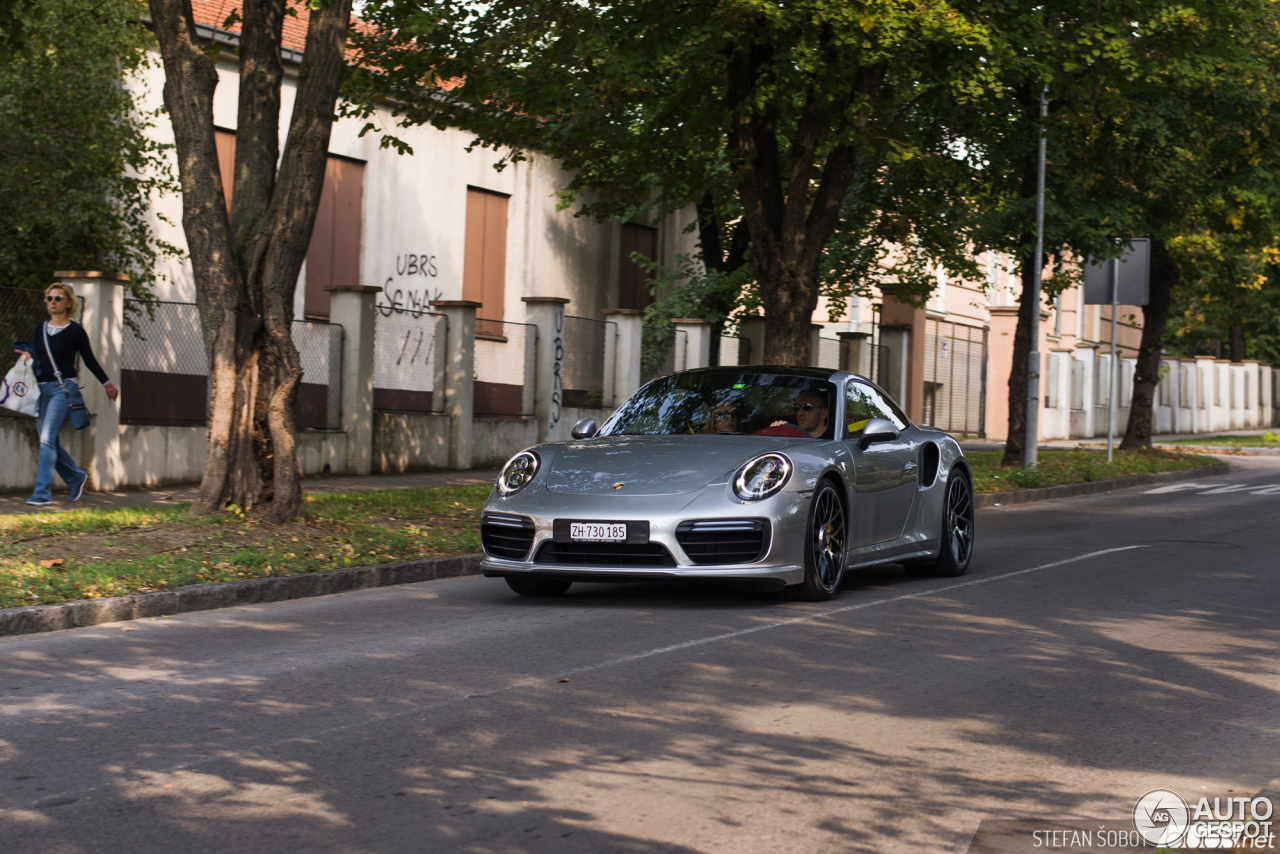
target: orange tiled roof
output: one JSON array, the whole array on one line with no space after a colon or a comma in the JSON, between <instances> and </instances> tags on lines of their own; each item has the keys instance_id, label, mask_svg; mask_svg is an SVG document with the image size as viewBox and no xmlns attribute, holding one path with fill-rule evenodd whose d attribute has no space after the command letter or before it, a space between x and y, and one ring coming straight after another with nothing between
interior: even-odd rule
<instances>
[{"instance_id":1,"label":"orange tiled roof","mask_svg":"<svg viewBox=\"0 0 1280 854\"><path fill-rule=\"evenodd\" d=\"M284 17L282 45L285 47L300 51L304 51L310 11L305 3L298 0L289 0L289 5L296 14ZM242 9L242 0L192 0L193 13L198 23L221 29L227 18L233 10L238 11ZM238 34L241 26L237 24L229 30Z\"/></svg>"},{"instance_id":2,"label":"orange tiled roof","mask_svg":"<svg viewBox=\"0 0 1280 854\"><path fill-rule=\"evenodd\" d=\"M309 24L310 11L304 0L287 0L296 15L286 15L282 29L282 46L302 53L305 49L306 35ZM241 11L243 0L192 0L193 13L198 24L224 29L223 25L232 11ZM437 83L438 87L448 90L462 85L462 78L455 78ZM353 17L352 27L368 31L373 30L370 25ZM355 50L348 44L346 54L349 63L355 56ZM236 34L240 34L240 23L226 30Z\"/></svg>"}]
</instances>

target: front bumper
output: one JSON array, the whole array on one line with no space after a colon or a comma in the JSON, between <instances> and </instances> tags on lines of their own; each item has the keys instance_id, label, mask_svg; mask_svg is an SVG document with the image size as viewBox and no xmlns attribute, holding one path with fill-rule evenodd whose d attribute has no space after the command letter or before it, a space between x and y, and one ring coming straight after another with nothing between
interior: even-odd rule
<instances>
[{"instance_id":1,"label":"front bumper","mask_svg":"<svg viewBox=\"0 0 1280 854\"><path fill-rule=\"evenodd\" d=\"M483 513L523 517L533 523L533 542L524 560L503 559L487 553L480 566L484 575L492 577L541 576L580 580L615 581L684 579L746 582L775 588L804 581L803 536L810 503L809 493L785 491L760 502L744 502L731 493L729 485L721 482L688 494L648 496L585 496L551 492L538 484L508 499L493 497L487 502ZM648 523L648 542L663 545L675 561L675 566L635 566L534 561L544 543L553 540L553 522L558 519ZM747 518L768 518L771 529L767 549L761 557L748 563L700 564L688 558L676 535L676 528L685 521L734 520Z\"/></svg>"}]
</instances>

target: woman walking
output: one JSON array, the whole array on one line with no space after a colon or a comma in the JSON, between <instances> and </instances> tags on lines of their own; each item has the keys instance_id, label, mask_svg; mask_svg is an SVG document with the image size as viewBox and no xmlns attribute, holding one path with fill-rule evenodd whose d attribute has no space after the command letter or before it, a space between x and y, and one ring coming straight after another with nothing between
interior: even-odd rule
<instances>
[{"instance_id":1,"label":"woman walking","mask_svg":"<svg viewBox=\"0 0 1280 854\"><path fill-rule=\"evenodd\" d=\"M45 289L45 301L51 319L36 325L34 347L39 356L36 377L40 392L37 420L39 439L38 465L35 486L27 504L38 506L51 504L51 485L55 470L70 489L69 502L77 502L82 495L88 475L59 443L59 432L70 417L73 407L84 407L76 373L76 356L103 385L109 398L114 402L119 394L95 358L83 327L72 319L79 311L78 299L70 285L54 284ZM17 352L31 358L23 350Z\"/></svg>"}]
</instances>

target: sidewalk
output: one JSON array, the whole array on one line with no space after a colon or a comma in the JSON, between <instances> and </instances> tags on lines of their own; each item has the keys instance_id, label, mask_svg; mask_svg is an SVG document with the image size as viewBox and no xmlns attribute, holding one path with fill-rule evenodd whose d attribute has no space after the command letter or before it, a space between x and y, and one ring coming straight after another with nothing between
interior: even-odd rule
<instances>
[{"instance_id":1,"label":"sidewalk","mask_svg":"<svg viewBox=\"0 0 1280 854\"><path fill-rule=\"evenodd\" d=\"M1273 430L1269 429L1243 430L1189 434L1160 434L1152 437L1152 444L1168 443L1173 441L1186 442L1199 438L1207 438L1221 436L1261 436ZM1072 449L1087 446L1106 446L1106 436L1087 439L1053 440L1039 442L1039 448ZM979 441L960 441L962 449L966 451L982 451L1001 450L1005 447L1004 442ZM1123 431L1114 436L1114 446L1118 448L1123 438Z\"/></svg>"},{"instance_id":2,"label":"sidewalk","mask_svg":"<svg viewBox=\"0 0 1280 854\"><path fill-rule=\"evenodd\" d=\"M436 471L381 475L357 476L327 476L308 478L303 481L303 493L338 492L356 492L395 489L423 488L483 484L492 484L497 476L497 468L465 471ZM115 507L149 505L153 504L170 505L191 502L199 489L196 483L162 488L105 493L86 493L78 504L73 505L65 503L66 491L55 488L53 505L32 507L25 504L26 494L0 494L0 515L49 512L84 507Z\"/></svg>"}]
</instances>

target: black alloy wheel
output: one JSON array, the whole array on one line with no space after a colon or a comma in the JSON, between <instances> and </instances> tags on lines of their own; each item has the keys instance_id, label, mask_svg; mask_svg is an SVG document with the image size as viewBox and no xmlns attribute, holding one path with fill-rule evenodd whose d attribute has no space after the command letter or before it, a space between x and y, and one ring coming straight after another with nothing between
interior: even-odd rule
<instances>
[{"instance_id":1,"label":"black alloy wheel","mask_svg":"<svg viewBox=\"0 0 1280 854\"><path fill-rule=\"evenodd\" d=\"M940 552L936 561L912 562L905 566L912 575L953 577L963 575L968 569L972 556L974 541L974 507L972 487L964 471L955 470L949 474L944 509Z\"/></svg>"},{"instance_id":2,"label":"black alloy wheel","mask_svg":"<svg viewBox=\"0 0 1280 854\"><path fill-rule=\"evenodd\" d=\"M847 539L847 521L844 503L835 487L827 480L819 484L811 506L806 539L805 573L803 582L783 589L788 598L799 601L825 601L830 599L839 587L843 577Z\"/></svg>"},{"instance_id":3,"label":"black alloy wheel","mask_svg":"<svg viewBox=\"0 0 1280 854\"><path fill-rule=\"evenodd\" d=\"M511 590L522 596L535 597L550 597L562 595L570 588L572 581L552 578L526 578L506 577L506 581Z\"/></svg>"}]
</instances>

